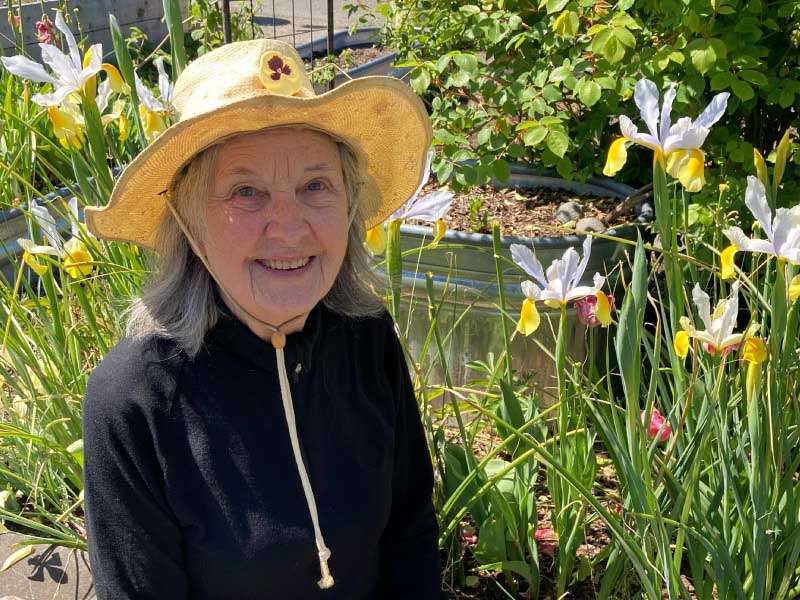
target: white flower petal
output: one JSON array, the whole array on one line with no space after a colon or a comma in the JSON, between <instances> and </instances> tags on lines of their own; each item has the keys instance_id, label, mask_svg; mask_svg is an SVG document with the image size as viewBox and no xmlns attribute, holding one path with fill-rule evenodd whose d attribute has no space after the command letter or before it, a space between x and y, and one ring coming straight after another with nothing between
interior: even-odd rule
<instances>
[{"instance_id":1,"label":"white flower petal","mask_svg":"<svg viewBox=\"0 0 800 600\"><path fill-rule=\"evenodd\" d=\"M583 243L583 254L580 263L579 263L575 272L570 281L573 286L578 285L584 273L589 261L591 253L592 237L587 235Z\"/></svg>"},{"instance_id":2,"label":"white flower petal","mask_svg":"<svg viewBox=\"0 0 800 600\"><path fill-rule=\"evenodd\" d=\"M736 324L736 320L738 315L738 296L739 282L738 280L733 283L731 297L725 303L725 307L722 316L713 323L713 332L717 341L716 346L723 347L722 340L731 335Z\"/></svg>"},{"instance_id":3,"label":"white flower petal","mask_svg":"<svg viewBox=\"0 0 800 600\"><path fill-rule=\"evenodd\" d=\"M747 184L745 200L745 204L756 218L767 236L772 243L773 240L772 213L767 203L766 192L764 186L758 178L751 175L747 177Z\"/></svg>"},{"instance_id":4,"label":"white flower petal","mask_svg":"<svg viewBox=\"0 0 800 600\"><path fill-rule=\"evenodd\" d=\"M162 112L166 109L163 104L155 98L154 94L145 86L138 76L138 74L135 74L135 86L140 102L144 105L146 109L152 112Z\"/></svg>"},{"instance_id":5,"label":"white flower petal","mask_svg":"<svg viewBox=\"0 0 800 600\"><path fill-rule=\"evenodd\" d=\"M164 102L171 102L174 85L170 83L169 77L166 73L164 65L164 58L160 55L154 62L159 74L159 91L161 98ZM430 162L430 158L429 159L426 170L428 173ZM432 157L433 152L431 150L428 157Z\"/></svg>"},{"instance_id":6,"label":"white flower petal","mask_svg":"<svg viewBox=\"0 0 800 600\"><path fill-rule=\"evenodd\" d=\"M111 92L111 85L109 79L104 79L100 84L97 89L95 100L99 112L102 116L108 106L108 102Z\"/></svg>"},{"instance_id":7,"label":"white flower petal","mask_svg":"<svg viewBox=\"0 0 800 600\"><path fill-rule=\"evenodd\" d=\"M38 105L43 107L56 106L64 102L68 95L77 90L69 86L60 86L54 93L46 94L36 94L31 97L31 100Z\"/></svg>"},{"instance_id":8,"label":"white flower petal","mask_svg":"<svg viewBox=\"0 0 800 600\"><path fill-rule=\"evenodd\" d=\"M661 111L660 138L662 142L668 137L671 125L671 113L673 102L677 93L677 89L674 83L665 92Z\"/></svg>"},{"instance_id":9,"label":"white flower petal","mask_svg":"<svg viewBox=\"0 0 800 600\"><path fill-rule=\"evenodd\" d=\"M519 244L511 244L510 248L512 259L540 284L541 287L547 287L547 281L541 264L531 249L526 246Z\"/></svg>"},{"instance_id":10,"label":"white flower petal","mask_svg":"<svg viewBox=\"0 0 800 600\"><path fill-rule=\"evenodd\" d=\"M542 290L532 282L527 280L521 283L521 287L524 295L528 298L535 301L539 299Z\"/></svg>"},{"instance_id":11,"label":"white flower petal","mask_svg":"<svg viewBox=\"0 0 800 600\"><path fill-rule=\"evenodd\" d=\"M69 50L69 57L76 72L80 71L82 67L82 62L79 50L74 36L65 21L60 10L56 12L55 24L56 28L63 34L67 42Z\"/></svg>"},{"instance_id":12,"label":"white flower petal","mask_svg":"<svg viewBox=\"0 0 800 600\"><path fill-rule=\"evenodd\" d=\"M649 134L643 133L639 133L638 130L631 120L626 115L620 115L619 118L621 132L624 137L634 142L654 150L660 150L661 146L658 139Z\"/></svg>"},{"instance_id":13,"label":"white flower petal","mask_svg":"<svg viewBox=\"0 0 800 600\"><path fill-rule=\"evenodd\" d=\"M634 94L634 99L642 117L647 126L650 133L653 138L658 139L659 99L659 93L655 84L650 80L643 78L636 83Z\"/></svg>"},{"instance_id":14,"label":"white flower petal","mask_svg":"<svg viewBox=\"0 0 800 600\"><path fill-rule=\"evenodd\" d=\"M779 208L776 211L773 223L773 246L777 254L786 258L791 258L786 254L795 249L800 249L800 204L791 209Z\"/></svg>"},{"instance_id":15,"label":"white flower petal","mask_svg":"<svg viewBox=\"0 0 800 600\"><path fill-rule=\"evenodd\" d=\"M712 329L712 320L710 310L710 297L700 288L699 284L696 283L692 293L693 300L698 310L698 314L706 329L708 330Z\"/></svg>"},{"instance_id":16,"label":"white flower petal","mask_svg":"<svg viewBox=\"0 0 800 600\"><path fill-rule=\"evenodd\" d=\"M37 204L32 204L29 208L29 212L33 215L42 233L45 237L50 245L60 250L63 248L63 243L57 229L55 219L46 208Z\"/></svg>"},{"instance_id":17,"label":"white flower petal","mask_svg":"<svg viewBox=\"0 0 800 600\"><path fill-rule=\"evenodd\" d=\"M68 56L61 52L58 48L51 44L40 44L42 59L58 77L60 85L69 85L75 88L79 87L78 82L78 75L80 71L75 69L73 64Z\"/></svg>"},{"instance_id":18,"label":"white flower petal","mask_svg":"<svg viewBox=\"0 0 800 600\"><path fill-rule=\"evenodd\" d=\"M728 99L730 95L727 91L716 95L705 109L694 122L694 126L709 129L723 116L726 110Z\"/></svg>"},{"instance_id":19,"label":"white flower petal","mask_svg":"<svg viewBox=\"0 0 800 600\"><path fill-rule=\"evenodd\" d=\"M775 254L772 243L766 240L749 239L739 227L734 226L723 231L724 235L740 250L765 253L770 254Z\"/></svg>"},{"instance_id":20,"label":"white flower petal","mask_svg":"<svg viewBox=\"0 0 800 600\"><path fill-rule=\"evenodd\" d=\"M426 220L429 221L435 221L441 218L449 209L451 205L453 197L452 192L445 190L439 190L418 198L412 203L408 207L402 216L402 218Z\"/></svg>"},{"instance_id":21,"label":"white flower petal","mask_svg":"<svg viewBox=\"0 0 800 600\"><path fill-rule=\"evenodd\" d=\"M703 144L710 130L703 128L699 128L693 126L687 129L677 130L674 126L672 129L674 133L671 131L670 135L663 141L664 151L666 153L681 149L699 149Z\"/></svg>"},{"instance_id":22,"label":"white flower petal","mask_svg":"<svg viewBox=\"0 0 800 600\"><path fill-rule=\"evenodd\" d=\"M58 80L54 78L47 73L42 65L24 56L19 55L10 57L1 57L0 60L5 68L11 73L15 75L37 83L50 83L57 84Z\"/></svg>"}]
</instances>

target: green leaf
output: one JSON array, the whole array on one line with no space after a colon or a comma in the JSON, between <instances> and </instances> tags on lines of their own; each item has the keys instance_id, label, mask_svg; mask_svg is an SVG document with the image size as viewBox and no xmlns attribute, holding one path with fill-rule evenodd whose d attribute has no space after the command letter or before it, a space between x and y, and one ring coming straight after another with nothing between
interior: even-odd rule
<instances>
[{"instance_id":1,"label":"green leaf","mask_svg":"<svg viewBox=\"0 0 800 600\"><path fill-rule=\"evenodd\" d=\"M568 4L569 0L547 0L546 7L547 13L550 14L561 11L564 7Z\"/></svg>"},{"instance_id":2,"label":"green leaf","mask_svg":"<svg viewBox=\"0 0 800 600\"><path fill-rule=\"evenodd\" d=\"M766 76L762 73L758 71L750 70L743 70L738 73L740 78L750 83L759 87L763 87L768 85L768 80Z\"/></svg>"},{"instance_id":3,"label":"green leaf","mask_svg":"<svg viewBox=\"0 0 800 600\"><path fill-rule=\"evenodd\" d=\"M710 82L710 89L713 91L728 89L737 78L730 72L720 72L712 76Z\"/></svg>"},{"instance_id":4,"label":"green leaf","mask_svg":"<svg viewBox=\"0 0 800 600\"><path fill-rule=\"evenodd\" d=\"M491 138L492 130L490 127L483 127L479 132L477 136L477 141L479 146L482 146L488 143Z\"/></svg>"},{"instance_id":5,"label":"green leaf","mask_svg":"<svg viewBox=\"0 0 800 600\"><path fill-rule=\"evenodd\" d=\"M542 93L543 97L547 102L552 103L561 100L562 96L561 91L556 87L552 85L548 85L543 88Z\"/></svg>"},{"instance_id":6,"label":"green leaf","mask_svg":"<svg viewBox=\"0 0 800 600\"><path fill-rule=\"evenodd\" d=\"M636 42L635 38L631 32L627 28L623 27L619 27L614 29L614 35L621 44L630 48L636 48Z\"/></svg>"},{"instance_id":7,"label":"green leaf","mask_svg":"<svg viewBox=\"0 0 800 600\"><path fill-rule=\"evenodd\" d=\"M411 77L410 82L412 89L419 95L423 95L430 85L431 83L431 79L427 70L423 68L419 68L417 74Z\"/></svg>"},{"instance_id":8,"label":"green leaf","mask_svg":"<svg viewBox=\"0 0 800 600\"><path fill-rule=\"evenodd\" d=\"M604 58L613 64L621 62L625 55L625 48L622 44L618 42L616 36L610 36L603 48L601 53Z\"/></svg>"},{"instance_id":9,"label":"green leaf","mask_svg":"<svg viewBox=\"0 0 800 600\"><path fill-rule=\"evenodd\" d=\"M473 5L464 5L459 8L459 11L469 16L475 15L480 13L480 7Z\"/></svg>"},{"instance_id":10,"label":"green leaf","mask_svg":"<svg viewBox=\"0 0 800 600\"><path fill-rule=\"evenodd\" d=\"M549 78L551 82L561 82L565 80L568 76L572 74L571 67L565 66L560 66L553 70L550 74Z\"/></svg>"},{"instance_id":11,"label":"green leaf","mask_svg":"<svg viewBox=\"0 0 800 600\"><path fill-rule=\"evenodd\" d=\"M565 133L557 130L551 130L546 138L546 144L552 153L562 159L569 147L570 139Z\"/></svg>"},{"instance_id":12,"label":"green leaf","mask_svg":"<svg viewBox=\"0 0 800 600\"><path fill-rule=\"evenodd\" d=\"M588 107L592 106L600 99L602 90L599 84L593 81L587 81L582 85L581 85L578 91L578 97L580 101Z\"/></svg>"},{"instance_id":13,"label":"green leaf","mask_svg":"<svg viewBox=\"0 0 800 600\"><path fill-rule=\"evenodd\" d=\"M717 10L718 14L723 15L727 15L735 13L735 9L731 6L730 6L724 5L726 6L720 6Z\"/></svg>"},{"instance_id":14,"label":"green leaf","mask_svg":"<svg viewBox=\"0 0 800 600\"><path fill-rule=\"evenodd\" d=\"M447 83L447 87L464 87L468 85L470 81L470 77L469 73L462 71L453 74L448 78Z\"/></svg>"},{"instance_id":15,"label":"green leaf","mask_svg":"<svg viewBox=\"0 0 800 600\"><path fill-rule=\"evenodd\" d=\"M734 94L743 101L748 101L754 97L754 92L752 87L747 82L737 79L731 83L731 88Z\"/></svg>"},{"instance_id":16,"label":"green leaf","mask_svg":"<svg viewBox=\"0 0 800 600\"><path fill-rule=\"evenodd\" d=\"M453 164L448 161L443 161L438 167L435 172L438 180L442 184L446 182L449 178L453 170Z\"/></svg>"},{"instance_id":17,"label":"green leaf","mask_svg":"<svg viewBox=\"0 0 800 600\"><path fill-rule=\"evenodd\" d=\"M785 87L781 92L779 98L779 104L782 108L786 108L791 107L793 103L795 94L793 90L789 87Z\"/></svg>"},{"instance_id":18,"label":"green leaf","mask_svg":"<svg viewBox=\"0 0 800 600\"><path fill-rule=\"evenodd\" d=\"M453 60L460 69L469 73L472 74L477 70L478 63L475 55L467 53L453 55Z\"/></svg>"},{"instance_id":19,"label":"green leaf","mask_svg":"<svg viewBox=\"0 0 800 600\"><path fill-rule=\"evenodd\" d=\"M492 171L494 178L498 180L501 183L506 183L511 175L511 170L509 164L506 160L497 158L493 161L492 166Z\"/></svg>"},{"instance_id":20,"label":"green leaf","mask_svg":"<svg viewBox=\"0 0 800 600\"><path fill-rule=\"evenodd\" d=\"M440 73L444 71L447 67L452 59L453 55L448 53L443 55L437 60L436 65L436 70Z\"/></svg>"},{"instance_id":21,"label":"green leaf","mask_svg":"<svg viewBox=\"0 0 800 600\"><path fill-rule=\"evenodd\" d=\"M695 68L704 76L714 65L717 59L716 53L710 43L706 40L698 39L689 44L687 47L691 61Z\"/></svg>"},{"instance_id":22,"label":"green leaf","mask_svg":"<svg viewBox=\"0 0 800 600\"><path fill-rule=\"evenodd\" d=\"M541 126L536 126L526 130L522 137L523 143L527 146L536 146L545 139L549 130L545 127Z\"/></svg>"}]
</instances>

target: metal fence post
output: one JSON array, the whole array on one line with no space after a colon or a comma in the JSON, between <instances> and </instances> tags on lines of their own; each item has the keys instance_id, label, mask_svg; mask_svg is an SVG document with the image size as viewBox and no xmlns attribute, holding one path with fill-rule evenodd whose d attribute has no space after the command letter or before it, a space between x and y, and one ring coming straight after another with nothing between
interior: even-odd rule
<instances>
[{"instance_id":1,"label":"metal fence post","mask_svg":"<svg viewBox=\"0 0 800 600\"><path fill-rule=\"evenodd\" d=\"M230 0L221 0L222 10L223 33L224 37L224 43L227 44L231 42L231 30L230 7Z\"/></svg>"}]
</instances>

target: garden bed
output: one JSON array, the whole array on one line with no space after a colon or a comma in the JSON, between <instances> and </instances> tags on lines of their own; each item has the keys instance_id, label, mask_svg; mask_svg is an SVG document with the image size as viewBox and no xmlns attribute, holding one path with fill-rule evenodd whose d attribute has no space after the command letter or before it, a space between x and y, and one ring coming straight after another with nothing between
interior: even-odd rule
<instances>
[{"instance_id":1,"label":"garden bed","mask_svg":"<svg viewBox=\"0 0 800 600\"><path fill-rule=\"evenodd\" d=\"M475 186L467 192L455 193L451 207L443 219L449 230L479 233L491 233L491 224L497 221L504 236L512 235L530 237L561 237L574 234L574 226L578 220L565 221L555 218L559 207L568 202L574 202L581 206L582 211L579 218L590 218L599 220L606 227L611 228L632 222L636 217L634 205L626 205L620 210L620 198L590 194L578 195L570 191L541 188L527 190L503 188L492 186ZM421 194L426 194L438 188L437 184L427 183ZM427 223L412 221L408 222L423 225Z\"/></svg>"}]
</instances>

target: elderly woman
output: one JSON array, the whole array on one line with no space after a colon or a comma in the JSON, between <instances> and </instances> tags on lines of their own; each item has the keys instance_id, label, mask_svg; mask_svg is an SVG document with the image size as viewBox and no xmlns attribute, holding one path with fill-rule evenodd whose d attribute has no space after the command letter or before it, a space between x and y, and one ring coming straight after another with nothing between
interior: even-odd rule
<instances>
[{"instance_id":1,"label":"elderly woman","mask_svg":"<svg viewBox=\"0 0 800 600\"><path fill-rule=\"evenodd\" d=\"M181 118L124 170L107 207L87 210L87 226L101 238L131 241L155 249L159 256L150 285L130 308L126 336L91 374L84 405L85 499L90 560L99 599L440 599L436 522L432 501L432 467L408 371L392 322L375 293L363 244L365 228L381 222L411 195L419 183L432 132L423 105L403 83L386 78L357 79L323 95L315 95L295 49L278 42L259 40L228 45L196 59L177 79L173 102Z\"/></svg>"}]
</instances>

